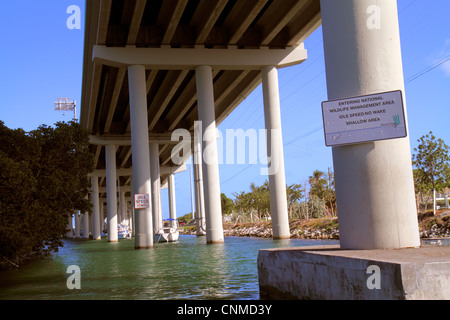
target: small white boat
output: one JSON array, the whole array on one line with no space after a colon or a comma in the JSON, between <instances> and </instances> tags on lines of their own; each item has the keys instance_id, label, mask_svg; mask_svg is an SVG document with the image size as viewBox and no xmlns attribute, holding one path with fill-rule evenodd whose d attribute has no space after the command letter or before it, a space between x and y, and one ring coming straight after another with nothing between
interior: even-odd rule
<instances>
[{"instance_id":1,"label":"small white boat","mask_svg":"<svg viewBox=\"0 0 450 320\"><path fill-rule=\"evenodd\" d=\"M154 235L154 242L174 242L178 241L179 235L178 227L178 223L177 219L167 219L162 221L164 226Z\"/></svg>"},{"instance_id":2,"label":"small white boat","mask_svg":"<svg viewBox=\"0 0 450 320\"><path fill-rule=\"evenodd\" d=\"M118 227L118 235L119 239L131 239L131 236L130 227L126 225L119 224Z\"/></svg>"}]
</instances>

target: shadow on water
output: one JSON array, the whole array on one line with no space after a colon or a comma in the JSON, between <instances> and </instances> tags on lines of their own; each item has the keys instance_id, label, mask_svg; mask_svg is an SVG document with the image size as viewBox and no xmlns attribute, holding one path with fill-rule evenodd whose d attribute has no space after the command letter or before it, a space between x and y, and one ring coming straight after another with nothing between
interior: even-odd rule
<instances>
[{"instance_id":1,"label":"shadow on water","mask_svg":"<svg viewBox=\"0 0 450 320\"><path fill-rule=\"evenodd\" d=\"M295 247L325 244L336 244L338 241L320 240L302 240L298 239L278 240L255 238L227 237L224 244L206 245L204 237L182 235L177 243L155 243L154 248L150 250L134 250L134 240L121 240L116 243L110 243L105 239L96 241L88 240L65 240L65 246L52 257L36 261L20 269L0 273L0 299L94 299L99 300L124 299L143 299L147 300L166 299L238 299L258 300L259 294L256 259L260 249L283 247ZM80 279L81 289L68 289L66 283L71 274L66 271L71 264L80 267Z\"/></svg>"}]
</instances>

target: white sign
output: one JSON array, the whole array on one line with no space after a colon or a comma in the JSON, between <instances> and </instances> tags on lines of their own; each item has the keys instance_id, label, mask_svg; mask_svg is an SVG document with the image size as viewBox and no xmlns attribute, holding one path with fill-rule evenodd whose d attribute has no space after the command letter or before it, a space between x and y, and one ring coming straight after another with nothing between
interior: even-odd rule
<instances>
[{"instance_id":1,"label":"white sign","mask_svg":"<svg viewBox=\"0 0 450 320\"><path fill-rule=\"evenodd\" d=\"M325 140L326 146L336 146L348 144L362 143L371 141L391 139L405 137L407 135L403 105L402 91L393 91L382 93L322 102L322 112L323 116Z\"/></svg>"},{"instance_id":2,"label":"white sign","mask_svg":"<svg viewBox=\"0 0 450 320\"><path fill-rule=\"evenodd\" d=\"M140 209L149 208L149 194L135 194L135 204L134 208L136 209Z\"/></svg>"}]
</instances>

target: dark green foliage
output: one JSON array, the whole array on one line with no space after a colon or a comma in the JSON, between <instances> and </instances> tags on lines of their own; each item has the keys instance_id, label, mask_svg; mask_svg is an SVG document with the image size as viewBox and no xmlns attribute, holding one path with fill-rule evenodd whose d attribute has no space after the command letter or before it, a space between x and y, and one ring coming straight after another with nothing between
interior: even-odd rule
<instances>
[{"instance_id":1,"label":"dark green foliage","mask_svg":"<svg viewBox=\"0 0 450 320\"><path fill-rule=\"evenodd\" d=\"M413 148L415 152L412 156L412 163L415 168L413 172L416 192L422 196L425 194L432 192L433 199L435 196L435 191L441 192L445 188L450 186L450 161L449 146L445 144L443 140L435 137L431 131L418 140L419 144L417 148ZM436 208L434 203L433 208L435 214L436 212Z\"/></svg>"},{"instance_id":2,"label":"dark green foliage","mask_svg":"<svg viewBox=\"0 0 450 320\"><path fill-rule=\"evenodd\" d=\"M221 193L221 201L222 215L226 215L231 214L234 208L234 204L232 199L228 198L224 193Z\"/></svg>"},{"instance_id":3,"label":"dark green foliage","mask_svg":"<svg viewBox=\"0 0 450 320\"><path fill-rule=\"evenodd\" d=\"M443 140L435 137L431 131L418 140L420 143L417 148L414 148L415 154L413 154L413 165L417 168L415 176L416 180L431 189L436 189L439 191L448 186L450 182L448 181L449 177L449 160L450 162L449 146L445 144Z\"/></svg>"},{"instance_id":4,"label":"dark green foliage","mask_svg":"<svg viewBox=\"0 0 450 320\"><path fill-rule=\"evenodd\" d=\"M88 151L89 135L76 122L66 123L57 123L54 127L42 126L31 132L27 133L20 129L13 130L8 128L0 120L0 269L23 262L26 257L44 255L57 251L58 247L62 245L62 237L65 232L69 216L76 210L90 210L90 204L86 197L88 193L89 182L86 175L93 170L93 155Z\"/></svg>"}]
</instances>

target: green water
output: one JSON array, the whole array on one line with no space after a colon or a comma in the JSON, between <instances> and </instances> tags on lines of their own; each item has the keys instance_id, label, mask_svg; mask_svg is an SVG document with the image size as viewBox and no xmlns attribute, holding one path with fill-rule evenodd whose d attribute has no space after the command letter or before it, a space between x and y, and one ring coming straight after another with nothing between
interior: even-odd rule
<instances>
[{"instance_id":1,"label":"green water","mask_svg":"<svg viewBox=\"0 0 450 320\"><path fill-rule=\"evenodd\" d=\"M34 262L20 269L0 273L0 299L13 299L54 300L67 299L86 300L139 299L148 300L179 299L206 299L259 300L259 293L256 262L259 249L281 247L294 247L338 243L337 241L292 239L275 241L270 239L235 237L227 237L224 244L206 245L204 237L182 235L177 243L157 243L151 250L134 250L134 240L121 240L117 243L109 243L104 239L98 241L88 240L66 240L63 248L52 257ZM80 281L81 289L68 289L67 280L73 273L67 273L67 268L73 264L80 268Z\"/></svg>"}]
</instances>

